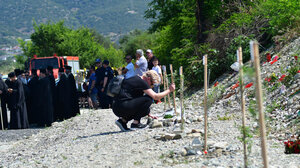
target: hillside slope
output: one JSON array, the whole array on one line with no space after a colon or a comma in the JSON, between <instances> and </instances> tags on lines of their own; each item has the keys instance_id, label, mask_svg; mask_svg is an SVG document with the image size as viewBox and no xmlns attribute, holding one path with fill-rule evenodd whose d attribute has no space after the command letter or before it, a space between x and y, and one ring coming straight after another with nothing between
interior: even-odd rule
<instances>
[{"instance_id":1,"label":"hillside slope","mask_svg":"<svg viewBox=\"0 0 300 168\"><path fill-rule=\"evenodd\" d=\"M52 21L65 20L66 24L71 27L77 28L81 26L85 26L96 29L99 32L105 35L114 34L123 34L135 29L147 29L149 25L149 22L143 18L144 12L147 8L147 5L150 0L141 1L139 0L85 0L81 1L53 0L42 0L40 1L28 0L10 1L0 0L0 39L7 39L3 42L0 42L0 45L8 42L12 42L16 37L28 37L33 30L32 23L33 19L38 23L44 23L48 21Z\"/></svg>"}]
</instances>

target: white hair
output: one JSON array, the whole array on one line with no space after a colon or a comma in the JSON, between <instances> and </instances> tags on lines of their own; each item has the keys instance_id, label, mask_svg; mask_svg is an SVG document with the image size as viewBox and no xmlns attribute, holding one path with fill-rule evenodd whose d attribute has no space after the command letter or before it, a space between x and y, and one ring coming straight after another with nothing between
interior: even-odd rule
<instances>
[{"instance_id":1,"label":"white hair","mask_svg":"<svg viewBox=\"0 0 300 168\"><path fill-rule=\"evenodd\" d=\"M136 49L136 53L140 55L141 57L144 56L144 53L142 49L138 49L137 51Z\"/></svg>"}]
</instances>

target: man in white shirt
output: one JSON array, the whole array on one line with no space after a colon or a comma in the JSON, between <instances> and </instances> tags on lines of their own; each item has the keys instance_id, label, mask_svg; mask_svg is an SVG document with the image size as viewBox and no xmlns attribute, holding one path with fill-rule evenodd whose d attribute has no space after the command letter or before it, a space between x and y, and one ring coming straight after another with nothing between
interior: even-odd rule
<instances>
[{"instance_id":1,"label":"man in white shirt","mask_svg":"<svg viewBox=\"0 0 300 168\"><path fill-rule=\"evenodd\" d=\"M136 58L137 60L134 66L136 69L135 68L135 72L138 76L142 76L144 72L145 73L147 70L148 64L146 58L145 59L143 51L142 49L138 49L136 52Z\"/></svg>"},{"instance_id":2,"label":"man in white shirt","mask_svg":"<svg viewBox=\"0 0 300 168\"><path fill-rule=\"evenodd\" d=\"M125 60L127 63L127 65L124 71L123 70L123 74L125 74L125 79L128 79L136 75L134 68L134 66L132 62L132 57L129 55L128 54L125 58Z\"/></svg>"}]
</instances>

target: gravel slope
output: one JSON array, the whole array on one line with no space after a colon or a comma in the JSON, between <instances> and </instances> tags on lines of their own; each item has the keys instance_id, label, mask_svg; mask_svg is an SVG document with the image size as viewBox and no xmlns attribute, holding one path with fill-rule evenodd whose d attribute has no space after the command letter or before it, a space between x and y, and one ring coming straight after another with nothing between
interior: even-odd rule
<instances>
[{"instance_id":1,"label":"gravel slope","mask_svg":"<svg viewBox=\"0 0 300 168\"><path fill-rule=\"evenodd\" d=\"M114 122L117 119L110 110L95 110L97 111L82 110L82 115L73 118L59 123L54 123L52 127L47 128L32 136L26 139L10 142L0 142L0 167L101 167L199 167L203 166L212 167L243 167L243 156L241 150L235 152L228 155L222 155L218 157L206 158L202 155L188 156L175 155L173 158L166 156L171 153L179 153L186 146L192 142L193 138L189 137L184 137L178 140L162 141L156 140L152 137L160 133L171 132L172 127L155 128L153 129L148 128L141 130L129 132L120 132ZM240 136L234 121L239 122L238 118L234 120L222 121L210 119L210 127L209 140L217 142L226 142L241 149L242 146L236 137ZM270 164L274 167L299 167L300 163L300 159L299 155L285 155L282 143L275 139L269 139L269 154ZM260 151L258 138L254 138L253 151L250 158L253 167L261 167ZM193 122L187 127L203 129L203 123L197 122ZM155 105L153 111L158 111L162 106Z\"/></svg>"}]
</instances>

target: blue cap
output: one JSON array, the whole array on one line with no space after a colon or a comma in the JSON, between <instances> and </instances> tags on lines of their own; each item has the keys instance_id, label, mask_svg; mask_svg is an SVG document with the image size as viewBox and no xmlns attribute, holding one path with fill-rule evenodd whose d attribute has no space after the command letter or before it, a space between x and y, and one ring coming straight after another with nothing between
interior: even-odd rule
<instances>
[{"instance_id":1,"label":"blue cap","mask_svg":"<svg viewBox=\"0 0 300 168\"><path fill-rule=\"evenodd\" d=\"M98 60L97 58L95 62L97 63L100 63L101 61L100 57Z\"/></svg>"}]
</instances>

